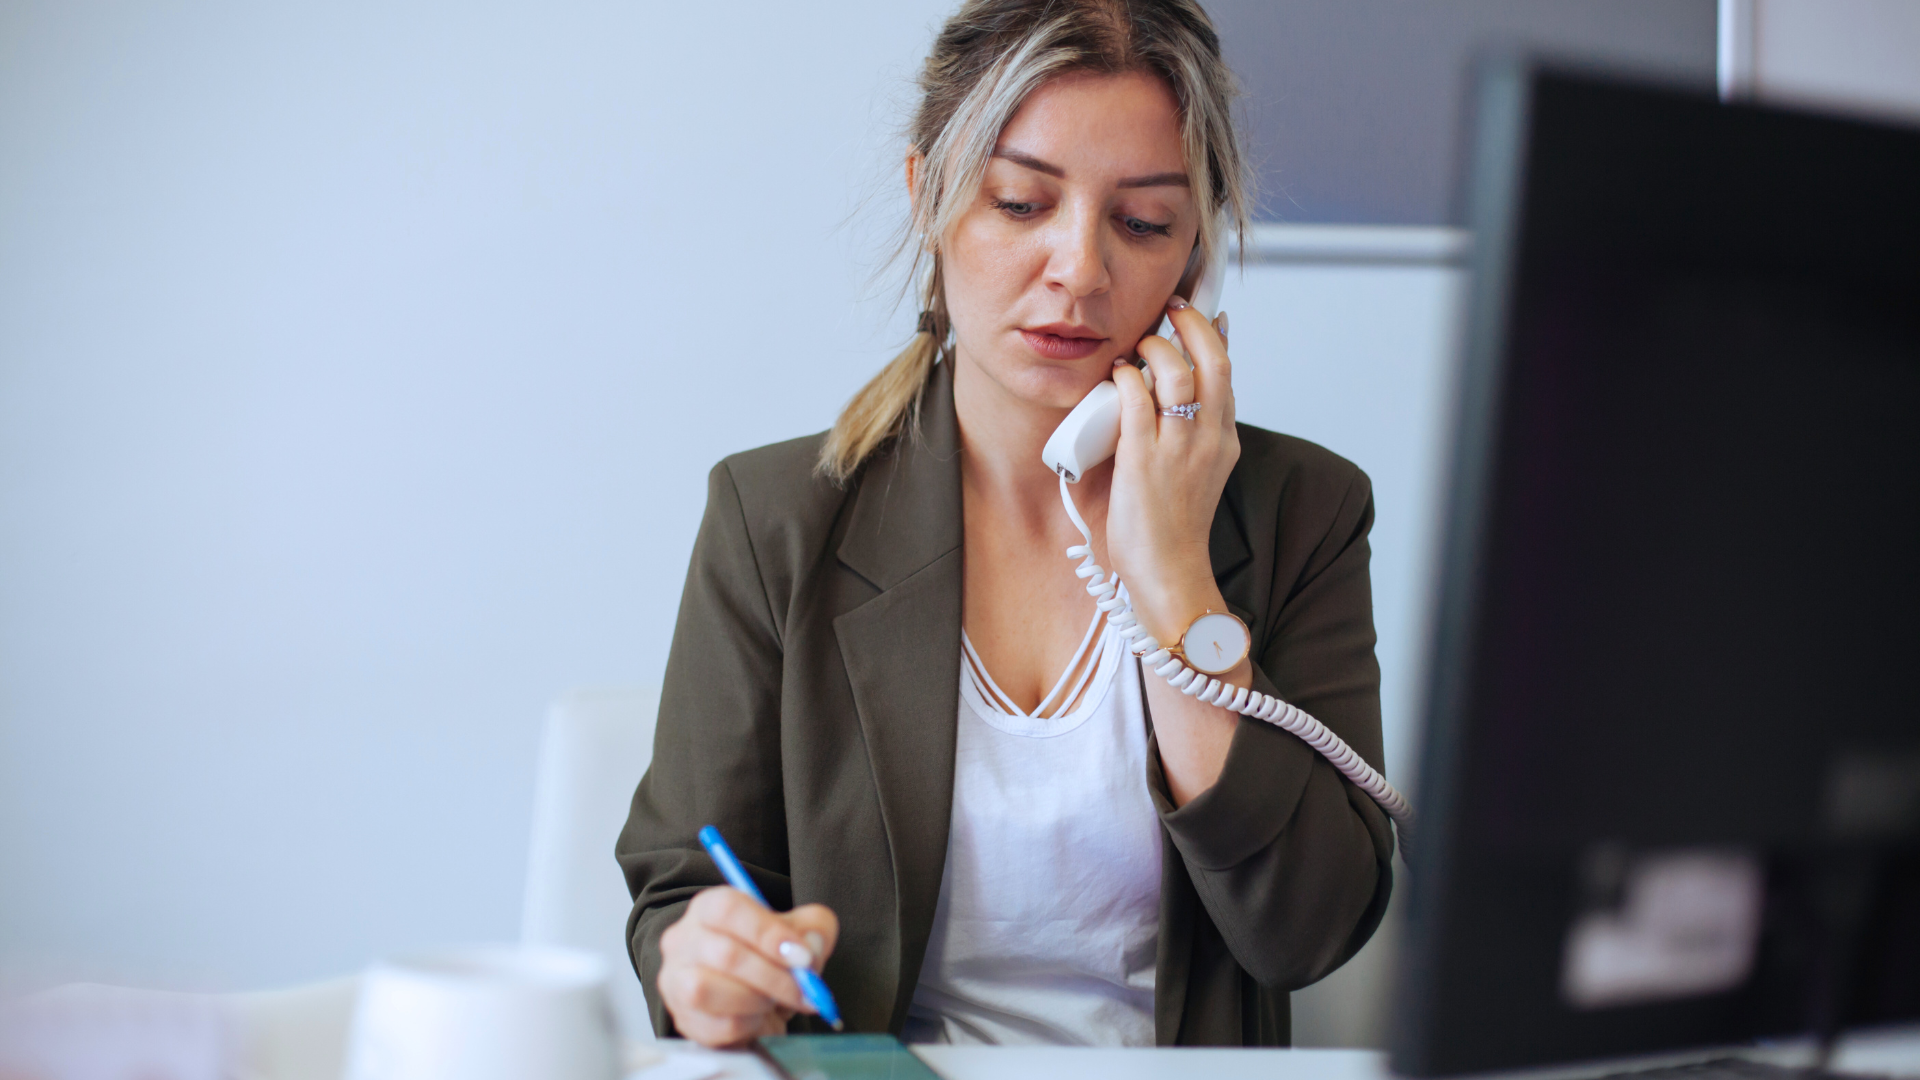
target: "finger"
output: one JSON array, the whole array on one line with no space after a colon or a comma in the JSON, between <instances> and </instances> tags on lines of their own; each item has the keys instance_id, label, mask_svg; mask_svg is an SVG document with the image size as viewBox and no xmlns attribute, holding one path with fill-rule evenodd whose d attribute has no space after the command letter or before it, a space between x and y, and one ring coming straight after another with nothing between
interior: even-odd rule
<instances>
[{"instance_id":1,"label":"finger","mask_svg":"<svg viewBox=\"0 0 1920 1080\"><path fill-rule=\"evenodd\" d=\"M1161 407L1186 403L1196 400L1194 371L1169 341L1157 336L1148 336L1139 343L1138 352L1152 370L1154 377L1154 396Z\"/></svg>"},{"instance_id":2,"label":"finger","mask_svg":"<svg viewBox=\"0 0 1920 1080\"><path fill-rule=\"evenodd\" d=\"M714 1049L725 1049L742 1045L763 1032L767 1018L749 1018L690 1013L684 1015L675 1011L673 1018L676 1029L683 1035L702 1046Z\"/></svg>"},{"instance_id":3,"label":"finger","mask_svg":"<svg viewBox=\"0 0 1920 1080\"><path fill-rule=\"evenodd\" d=\"M699 1014L719 1018L741 1018L753 1022L775 1008L775 1002L757 990L721 972L693 963L681 963L662 967L658 980L663 999L679 1014Z\"/></svg>"},{"instance_id":4,"label":"finger","mask_svg":"<svg viewBox=\"0 0 1920 1080\"><path fill-rule=\"evenodd\" d=\"M782 943L806 947L803 938L778 915L738 890L716 887L702 891L689 906L688 915L698 924L729 935L757 951L772 965L786 966L781 954Z\"/></svg>"},{"instance_id":5,"label":"finger","mask_svg":"<svg viewBox=\"0 0 1920 1080\"><path fill-rule=\"evenodd\" d=\"M1148 391L1144 375L1129 363L1119 362L1113 368L1113 380L1120 395L1121 405L1120 423L1121 431L1120 443L1122 447L1137 446L1150 448L1156 445L1158 436L1157 411L1154 396Z\"/></svg>"},{"instance_id":6,"label":"finger","mask_svg":"<svg viewBox=\"0 0 1920 1080\"><path fill-rule=\"evenodd\" d=\"M798 936L812 956L814 969L819 970L838 944L839 926L837 916L830 908L819 904L808 904L796 908L780 916Z\"/></svg>"},{"instance_id":7,"label":"finger","mask_svg":"<svg viewBox=\"0 0 1920 1080\"><path fill-rule=\"evenodd\" d=\"M1231 368L1224 339L1204 315L1178 297L1169 306L1168 313L1193 364L1197 386L1196 396L1191 399L1205 403L1217 409L1223 409L1225 397L1231 393Z\"/></svg>"},{"instance_id":8,"label":"finger","mask_svg":"<svg viewBox=\"0 0 1920 1080\"><path fill-rule=\"evenodd\" d=\"M810 1011L790 969L782 963L770 961L751 946L728 934L709 931L700 936L690 949L689 959L696 965L725 976L756 991L774 1003L793 1009Z\"/></svg>"},{"instance_id":9,"label":"finger","mask_svg":"<svg viewBox=\"0 0 1920 1080\"><path fill-rule=\"evenodd\" d=\"M788 1024L792 1016L791 1010L777 1010L763 1017L758 1030L754 1032L754 1037L784 1036L788 1031Z\"/></svg>"},{"instance_id":10,"label":"finger","mask_svg":"<svg viewBox=\"0 0 1920 1080\"><path fill-rule=\"evenodd\" d=\"M1229 323L1228 313L1222 310L1211 323L1221 339L1222 345L1230 350ZM1231 430L1236 420L1236 400L1230 393L1225 407L1222 411L1222 419L1224 426Z\"/></svg>"},{"instance_id":11,"label":"finger","mask_svg":"<svg viewBox=\"0 0 1920 1080\"><path fill-rule=\"evenodd\" d=\"M1227 312L1222 310L1213 321L1212 325L1220 337L1222 348L1229 351L1228 364L1228 373L1229 385L1231 378L1231 370L1229 326L1229 318ZM1223 425L1231 431L1236 421L1237 398L1229 391L1225 406L1221 411Z\"/></svg>"}]
</instances>

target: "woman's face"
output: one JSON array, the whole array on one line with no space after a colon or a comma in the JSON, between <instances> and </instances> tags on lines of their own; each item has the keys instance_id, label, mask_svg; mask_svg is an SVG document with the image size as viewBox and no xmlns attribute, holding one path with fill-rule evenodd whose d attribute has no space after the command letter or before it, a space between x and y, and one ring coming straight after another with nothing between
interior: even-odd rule
<instances>
[{"instance_id":1,"label":"woman's face","mask_svg":"<svg viewBox=\"0 0 1920 1080\"><path fill-rule=\"evenodd\" d=\"M956 333L957 357L1017 400L1049 408L1070 409L1155 327L1187 264L1199 229L1197 204L1188 186L1176 102L1164 82L1149 74L1060 76L1039 88L1021 107L1000 137L977 197L942 242L946 297Z\"/></svg>"}]
</instances>

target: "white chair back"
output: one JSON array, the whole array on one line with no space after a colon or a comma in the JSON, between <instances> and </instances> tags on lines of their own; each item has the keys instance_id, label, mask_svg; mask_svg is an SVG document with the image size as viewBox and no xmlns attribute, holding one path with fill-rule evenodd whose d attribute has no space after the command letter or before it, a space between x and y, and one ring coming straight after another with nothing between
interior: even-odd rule
<instances>
[{"instance_id":1,"label":"white chair back","mask_svg":"<svg viewBox=\"0 0 1920 1080\"><path fill-rule=\"evenodd\" d=\"M633 1042L654 1038L642 990L626 951L625 922L632 904L614 854L614 843L627 817L633 792L650 761L659 696L657 687L632 689L577 691L562 696L549 709L540 750L521 937L525 944L560 945L592 950L605 956L613 974L611 992L624 1037Z\"/></svg>"}]
</instances>

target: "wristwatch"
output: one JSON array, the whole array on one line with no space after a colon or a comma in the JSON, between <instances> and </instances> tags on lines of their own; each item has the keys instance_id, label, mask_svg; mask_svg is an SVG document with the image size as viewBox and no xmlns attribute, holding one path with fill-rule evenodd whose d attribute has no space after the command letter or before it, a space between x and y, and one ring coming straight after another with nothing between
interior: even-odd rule
<instances>
[{"instance_id":1,"label":"wristwatch","mask_svg":"<svg viewBox=\"0 0 1920 1080\"><path fill-rule=\"evenodd\" d=\"M1251 642L1250 631L1241 619L1230 613L1208 609L1188 626L1178 643L1167 647L1172 654L1200 673L1212 676L1230 672L1249 654Z\"/></svg>"}]
</instances>

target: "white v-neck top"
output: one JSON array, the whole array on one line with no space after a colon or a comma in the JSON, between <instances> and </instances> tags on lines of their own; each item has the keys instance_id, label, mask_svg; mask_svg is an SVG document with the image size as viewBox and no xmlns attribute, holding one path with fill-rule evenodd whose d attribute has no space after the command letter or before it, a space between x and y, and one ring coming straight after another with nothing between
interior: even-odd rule
<instances>
[{"instance_id":1,"label":"white v-neck top","mask_svg":"<svg viewBox=\"0 0 1920 1080\"><path fill-rule=\"evenodd\" d=\"M1097 616L1074 662L1033 714L1023 713L994 683L964 633L953 805L948 851L933 928L905 1031L908 1041L1005 1044L1151 1045L1156 1041L1153 1016L1162 832L1146 784L1147 739L1137 660Z\"/></svg>"}]
</instances>

